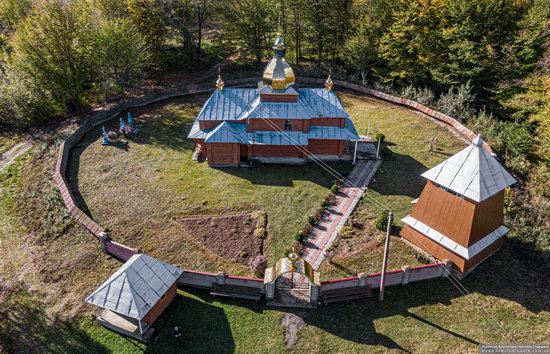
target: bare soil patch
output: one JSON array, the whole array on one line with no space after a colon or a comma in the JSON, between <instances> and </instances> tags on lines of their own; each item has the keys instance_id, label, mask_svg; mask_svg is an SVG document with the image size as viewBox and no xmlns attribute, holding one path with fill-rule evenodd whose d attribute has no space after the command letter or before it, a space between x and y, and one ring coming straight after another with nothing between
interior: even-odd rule
<instances>
[{"instance_id":1,"label":"bare soil patch","mask_svg":"<svg viewBox=\"0 0 550 354\"><path fill-rule=\"evenodd\" d=\"M309 313L306 312L298 312L298 314L288 313L282 318L281 323L284 329L285 341L286 346L287 350L291 351L295 344L298 339L298 333L306 326L305 319Z\"/></svg>"},{"instance_id":2,"label":"bare soil patch","mask_svg":"<svg viewBox=\"0 0 550 354\"><path fill-rule=\"evenodd\" d=\"M347 226L342 229L337 240L333 245L334 255L336 259L343 259L364 253L370 253L376 248L380 241L381 233L372 226L372 223L368 221L361 223L350 219L352 226Z\"/></svg>"},{"instance_id":3,"label":"bare soil patch","mask_svg":"<svg viewBox=\"0 0 550 354\"><path fill-rule=\"evenodd\" d=\"M232 215L216 216L203 216L184 218L178 220L188 233L205 248L225 259L239 263L246 264L257 256L263 253L263 239L255 235L255 230L264 226L262 222L258 223L257 212Z\"/></svg>"}]
</instances>

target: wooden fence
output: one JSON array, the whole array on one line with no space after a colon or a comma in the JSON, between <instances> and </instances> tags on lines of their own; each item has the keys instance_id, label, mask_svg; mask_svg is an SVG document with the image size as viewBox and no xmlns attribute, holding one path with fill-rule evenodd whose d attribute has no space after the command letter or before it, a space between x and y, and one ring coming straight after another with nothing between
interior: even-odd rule
<instances>
[{"instance_id":1,"label":"wooden fence","mask_svg":"<svg viewBox=\"0 0 550 354\"><path fill-rule=\"evenodd\" d=\"M120 115L123 111L148 105L172 98L214 91L212 85L194 85L170 88L126 100L116 104L112 104L93 110L85 119L84 123L70 135L60 147L54 175L54 179L66 208L76 221L88 230L100 243L104 252L114 256L121 260L126 260L134 254L138 251L113 241L105 233L105 229L98 224L88 215L80 209L76 202L66 178L66 171L71 149L89 131L95 127ZM475 134L453 118L413 101L393 96L358 85L346 82L335 80L335 85L341 87L377 97L383 100L408 107L419 111L434 119L443 123L450 129L456 132L464 139L470 141L474 138ZM248 86L255 85L260 78L245 78L226 81L226 86ZM301 78L300 82L321 86L325 80L310 78ZM486 149L491 152L490 147L485 143Z\"/></svg>"},{"instance_id":2,"label":"wooden fence","mask_svg":"<svg viewBox=\"0 0 550 354\"><path fill-rule=\"evenodd\" d=\"M437 278L446 277L451 269L452 263L448 261L413 267L404 267L400 269L388 271L386 273L385 286L405 285L414 282ZM343 289L367 285L377 289L380 283L381 273L363 274L360 273L355 277L323 281L321 284L321 292L330 290Z\"/></svg>"},{"instance_id":3,"label":"wooden fence","mask_svg":"<svg viewBox=\"0 0 550 354\"><path fill-rule=\"evenodd\" d=\"M233 285L245 288L260 290L262 294L266 294L263 279L226 275L223 273L212 273L189 270L184 270L178 281L178 287L183 288L187 287L207 290L211 290L217 285ZM406 285L410 283L432 279L447 277L451 269L452 263L448 261L413 267L404 267L401 269L387 271L385 282L386 286ZM361 287L367 285L374 289L378 288L380 283L381 273L375 273L369 274L361 273L354 277L322 281L320 290L322 297L323 291L340 290Z\"/></svg>"}]
</instances>

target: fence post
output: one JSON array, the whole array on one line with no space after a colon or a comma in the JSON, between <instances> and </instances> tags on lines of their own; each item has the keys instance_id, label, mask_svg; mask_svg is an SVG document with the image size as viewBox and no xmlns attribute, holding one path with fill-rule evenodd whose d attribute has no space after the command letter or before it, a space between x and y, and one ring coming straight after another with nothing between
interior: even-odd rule
<instances>
[{"instance_id":1,"label":"fence post","mask_svg":"<svg viewBox=\"0 0 550 354\"><path fill-rule=\"evenodd\" d=\"M99 239L102 251L106 254L108 253L107 250L106 242L109 240L109 235L105 232L101 232L99 235Z\"/></svg>"},{"instance_id":2,"label":"fence post","mask_svg":"<svg viewBox=\"0 0 550 354\"><path fill-rule=\"evenodd\" d=\"M265 286L266 300L269 301L274 299L274 283L272 282L267 282L269 283L265 283Z\"/></svg>"},{"instance_id":3,"label":"fence post","mask_svg":"<svg viewBox=\"0 0 550 354\"><path fill-rule=\"evenodd\" d=\"M410 279L411 270L410 266L406 266L402 267L403 272L402 275L402 279L401 283L402 285L406 285L409 283Z\"/></svg>"},{"instance_id":4,"label":"fence post","mask_svg":"<svg viewBox=\"0 0 550 354\"><path fill-rule=\"evenodd\" d=\"M365 286L367 285L368 275L367 273L358 273L357 278L358 276L358 286L360 287Z\"/></svg>"},{"instance_id":5,"label":"fence post","mask_svg":"<svg viewBox=\"0 0 550 354\"><path fill-rule=\"evenodd\" d=\"M311 283L310 286L310 303L314 305L317 305L319 298L320 287L317 285L313 283Z\"/></svg>"},{"instance_id":6,"label":"fence post","mask_svg":"<svg viewBox=\"0 0 550 354\"><path fill-rule=\"evenodd\" d=\"M226 285L226 274L223 272L218 272L216 278L217 284L220 285Z\"/></svg>"},{"instance_id":7,"label":"fence post","mask_svg":"<svg viewBox=\"0 0 550 354\"><path fill-rule=\"evenodd\" d=\"M443 273L443 277L448 277L450 273L452 270L452 262L448 259L446 259L442 261L444 264L445 269L448 271Z\"/></svg>"}]
</instances>

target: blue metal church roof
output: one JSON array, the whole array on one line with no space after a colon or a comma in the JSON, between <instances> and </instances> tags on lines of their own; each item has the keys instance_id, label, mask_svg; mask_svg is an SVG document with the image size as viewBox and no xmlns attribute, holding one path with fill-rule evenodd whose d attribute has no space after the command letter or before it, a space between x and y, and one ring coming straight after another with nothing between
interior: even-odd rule
<instances>
[{"instance_id":1,"label":"blue metal church roof","mask_svg":"<svg viewBox=\"0 0 550 354\"><path fill-rule=\"evenodd\" d=\"M335 93L326 89L306 88L297 90L299 95L298 102L294 103L260 102L259 90L244 88L225 88L221 91L216 90L208 100L198 115L192 127L188 137L192 139L204 139L208 143L231 143L277 145L290 145L294 144L307 145L309 139L358 140L358 135L349 117ZM311 126L307 133L296 131L263 131L247 132L245 123L236 121L247 119L310 119L312 118L346 118L346 126L342 128L334 126ZM225 121L214 128L202 131L199 124L201 120Z\"/></svg>"}]
</instances>

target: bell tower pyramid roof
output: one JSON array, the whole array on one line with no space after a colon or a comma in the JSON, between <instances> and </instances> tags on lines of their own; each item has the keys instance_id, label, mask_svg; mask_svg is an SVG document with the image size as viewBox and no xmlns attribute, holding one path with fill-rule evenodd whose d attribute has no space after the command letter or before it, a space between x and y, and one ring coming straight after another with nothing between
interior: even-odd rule
<instances>
[{"instance_id":1,"label":"bell tower pyramid roof","mask_svg":"<svg viewBox=\"0 0 550 354\"><path fill-rule=\"evenodd\" d=\"M423 174L422 176L440 185L477 202L480 202L496 194L507 187L517 182L514 178L483 146L484 142L479 135L473 141L471 145Z\"/></svg>"}]
</instances>

